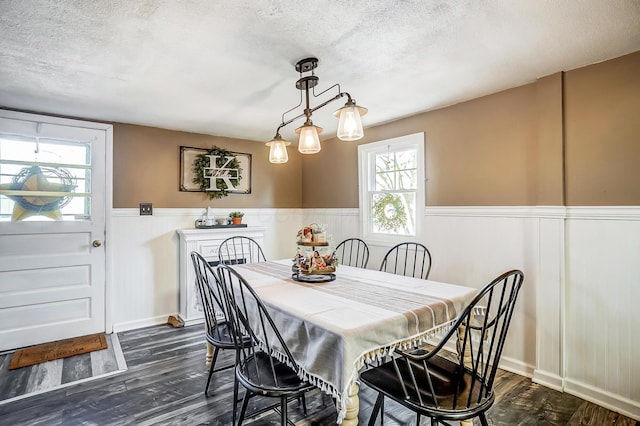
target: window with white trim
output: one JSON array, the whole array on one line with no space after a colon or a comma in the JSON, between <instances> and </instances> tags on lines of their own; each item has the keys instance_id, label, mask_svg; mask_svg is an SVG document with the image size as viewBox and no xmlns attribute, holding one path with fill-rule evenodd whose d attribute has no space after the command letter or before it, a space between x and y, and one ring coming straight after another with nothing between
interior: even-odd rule
<instances>
[{"instance_id":1,"label":"window with white trim","mask_svg":"<svg viewBox=\"0 0 640 426\"><path fill-rule=\"evenodd\" d=\"M363 237L371 241L380 240L388 241L400 236L402 240L419 235L425 202L424 132L408 135L358 146L360 190L360 209L363 227Z\"/></svg>"}]
</instances>

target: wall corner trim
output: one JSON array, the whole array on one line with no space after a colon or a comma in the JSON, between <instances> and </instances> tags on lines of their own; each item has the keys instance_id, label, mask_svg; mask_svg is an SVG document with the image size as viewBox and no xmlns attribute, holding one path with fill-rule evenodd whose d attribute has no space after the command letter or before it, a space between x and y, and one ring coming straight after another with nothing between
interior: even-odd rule
<instances>
[{"instance_id":1,"label":"wall corner trim","mask_svg":"<svg viewBox=\"0 0 640 426\"><path fill-rule=\"evenodd\" d=\"M563 378L558 375L537 369L535 369L533 374L532 381L541 385L555 390L563 393Z\"/></svg>"}]
</instances>

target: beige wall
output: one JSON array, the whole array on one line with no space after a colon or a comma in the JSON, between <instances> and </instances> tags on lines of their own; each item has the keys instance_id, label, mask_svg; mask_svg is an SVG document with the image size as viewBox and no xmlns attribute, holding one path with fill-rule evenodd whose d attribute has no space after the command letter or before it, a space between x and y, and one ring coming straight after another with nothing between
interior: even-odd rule
<instances>
[{"instance_id":1,"label":"beige wall","mask_svg":"<svg viewBox=\"0 0 640 426\"><path fill-rule=\"evenodd\" d=\"M567 205L640 205L640 51L602 63L567 72L565 79L565 99L566 193Z\"/></svg>"},{"instance_id":2,"label":"beige wall","mask_svg":"<svg viewBox=\"0 0 640 426\"><path fill-rule=\"evenodd\" d=\"M357 143L342 142L336 139L324 142L322 150L318 155L303 157L303 207L358 207L358 194L357 145L418 132L425 132L426 178L426 205L431 206L487 205L535 205L537 174L535 154L537 148L536 115L536 88L533 84L516 88L449 107L417 115L391 123L366 129L365 138ZM324 192L307 190L318 176L325 176ZM326 170L326 163L331 163L329 174Z\"/></svg>"},{"instance_id":3,"label":"beige wall","mask_svg":"<svg viewBox=\"0 0 640 426\"><path fill-rule=\"evenodd\" d=\"M253 207L276 208L296 208L301 206L301 168L299 156L291 154L289 163L282 165L273 165L268 162L268 149L263 143L234 139L115 123L114 128L114 158L113 207L118 208L126 208L137 207L142 202L151 202L156 207L189 208L211 206L215 208L246 208ZM232 194L220 199L210 200L202 192L179 192L180 166L180 146L210 148L214 145L234 151L252 154L252 171L251 194Z\"/></svg>"},{"instance_id":4,"label":"beige wall","mask_svg":"<svg viewBox=\"0 0 640 426\"><path fill-rule=\"evenodd\" d=\"M426 206L539 205L566 205L586 205L640 205L640 76L640 51L620 58L568 72L544 77L533 83L448 107L424 113L383 125L367 128L364 139L355 143L343 142L336 139L325 141L319 154L303 157L303 207L358 207L357 145L418 132L426 132Z\"/></svg>"},{"instance_id":5,"label":"beige wall","mask_svg":"<svg viewBox=\"0 0 640 426\"><path fill-rule=\"evenodd\" d=\"M536 163L538 171L537 178L537 199L535 205L546 206L561 206L565 204L564 198L564 147L563 124L563 83L564 73L557 73L540 79L536 83L537 129L537 149L535 157L530 160Z\"/></svg>"}]
</instances>

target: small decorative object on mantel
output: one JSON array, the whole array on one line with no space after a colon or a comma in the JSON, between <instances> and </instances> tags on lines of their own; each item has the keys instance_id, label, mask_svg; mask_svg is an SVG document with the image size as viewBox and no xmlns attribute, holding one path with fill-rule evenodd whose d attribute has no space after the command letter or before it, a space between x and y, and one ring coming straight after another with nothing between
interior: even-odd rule
<instances>
[{"instance_id":1,"label":"small decorative object on mantel","mask_svg":"<svg viewBox=\"0 0 640 426\"><path fill-rule=\"evenodd\" d=\"M230 217L233 224L238 225L242 223L242 219L244 215L244 213L240 211L234 211L229 214L229 218Z\"/></svg>"},{"instance_id":2,"label":"small decorative object on mantel","mask_svg":"<svg viewBox=\"0 0 640 426\"><path fill-rule=\"evenodd\" d=\"M214 216L211 212L210 207L207 208L204 213L195 222L195 227L199 229L229 228L236 227L234 228L244 227L248 225L239 223L240 224L230 223L232 219L228 216Z\"/></svg>"},{"instance_id":3,"label":"small decorative object on mantel","mask_svg":"<svg viewBox=\"0 0 640 426\"><path fill-rule=\"evenodd\" d=\"M326 231L325 227L316 224L312 224L299 230L296 238L298 247L297 252L293 260L292 277L294 280L307 282L323 282L332 281L336 279L335 273L338 263L335 251L329 248L329 243L326 238Z\"/></svg>"}]
</instances>

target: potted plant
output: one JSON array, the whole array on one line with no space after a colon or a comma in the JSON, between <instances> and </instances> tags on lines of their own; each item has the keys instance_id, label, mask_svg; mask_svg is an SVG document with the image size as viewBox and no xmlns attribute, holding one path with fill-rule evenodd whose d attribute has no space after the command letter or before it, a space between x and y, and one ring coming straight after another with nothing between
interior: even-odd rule
<instances>
[{"instance_id":1,"label":"potted plant","mask_svg":"<svg viewBox=\"0 0 640 426\"><path fill-rule=\"evenodd\" d=\"M229 215L231 218L233 224L241 224L242 222L242 218L244 215L244 213L239 211L233 211L235 212L231 212Z\"/></svg>"}]
</instances>

